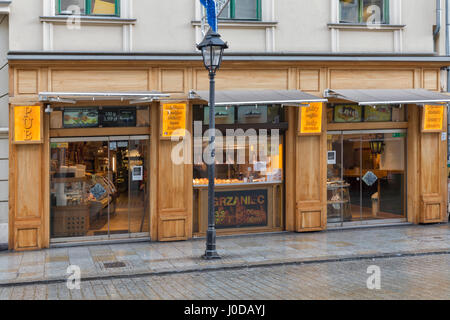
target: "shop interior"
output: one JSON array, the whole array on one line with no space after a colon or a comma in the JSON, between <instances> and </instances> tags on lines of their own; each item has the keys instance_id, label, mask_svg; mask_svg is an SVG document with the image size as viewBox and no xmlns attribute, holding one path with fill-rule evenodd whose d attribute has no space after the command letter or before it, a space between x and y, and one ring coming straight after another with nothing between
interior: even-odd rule
<instances>
[{"instance_id":1,"label":"shop interior","mask_svg":"<svg viewBox=\"0 0 450 320\"><path fill-rule=\"evenodd\" d=\"M108 138L53 139L51 143L50 175L51 179L51 237L55 238L124 235L149 232L148 189L148 138L136 137L123 137L119 139L112 137Z\"/></svg>"},{"instance_id":2,"label":"shop interior","mask_svg":"<svg viewBox=\"0 0 450 320\"><path fill-rule=\"evenodd\" d=\"M406 218L405 196L406 192L405 157L406 131L367 133L363 131L359 133L347 132L328 134L327 201L328 199L327 211L329 223L334 223L369 220Z\"/></svg>"}]
</instances>

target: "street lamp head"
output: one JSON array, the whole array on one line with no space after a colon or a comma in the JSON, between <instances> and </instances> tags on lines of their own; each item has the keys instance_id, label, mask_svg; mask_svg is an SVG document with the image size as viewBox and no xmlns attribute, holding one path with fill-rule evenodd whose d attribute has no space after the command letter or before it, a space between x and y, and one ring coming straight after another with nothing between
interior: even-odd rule
<instances>
[{"instance_id":1,"label":"street lamp head","mask_svg":"<svg viewBox=\"0 0 450 320\"><path fill-rule=\"evenodd\" d=\"M221 39L219 34L215 32L210 29L201 43L196 46L202 52L203 60L205 66L208 71L213 74L219 69L222 61L224 49L228 49L228 45Z\"/></svg>"}]
</instances>

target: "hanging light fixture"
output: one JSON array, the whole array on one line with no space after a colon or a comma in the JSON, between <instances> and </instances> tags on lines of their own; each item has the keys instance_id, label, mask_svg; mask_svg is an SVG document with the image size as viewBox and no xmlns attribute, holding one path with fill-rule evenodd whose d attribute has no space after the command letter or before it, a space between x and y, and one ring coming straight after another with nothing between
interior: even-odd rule
<instances>
[{"instance_id":1,"label":"hanging light fixture","mask_svg":"<svg viewBox=\"0 0 450 320\"><path fill-rule=\"evenodd\" d=\"M369 143L372 154L376 155L382 153L384 149L384 135L382 134L377 134L374 140L373 138Z\"/></svg>"}]
</instances>

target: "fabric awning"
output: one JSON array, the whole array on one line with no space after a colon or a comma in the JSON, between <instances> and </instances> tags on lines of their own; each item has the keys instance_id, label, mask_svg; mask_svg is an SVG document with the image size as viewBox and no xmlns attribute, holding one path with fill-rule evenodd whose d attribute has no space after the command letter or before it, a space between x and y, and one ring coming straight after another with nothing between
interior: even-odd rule
<instances>
[{"instance_id":1,"label":"fabric awning","mask_svg":"<svg viewBox=\"0 0 450 320\"><path fill-rule=\"evenodd\" d=\"M141 91L137 92L39 92L39 101L44 102L74 103L77 101L92 101L113 100L130 101L130 103L150 102L150 101L165 97L169 97L170 95L155 91L149 91L147 92Z\"/></svg>"},{"instance_id":2,"label":"fabric awning","mask_svg":"<svg viewBox=\"0 0 450 320\"><path fill-rule=\"evenodd\" d=\"M346 100L358 103L360 105L372 105L395 104L437 104L450 102L450 96L422 89L368 89L346 90L332 90L330 89L326 91L325 97L334 98Z\"/></svg>"},{"instance_id":3,"label":"fabric awning","mask_svg":"<svg viewBox=\"0 0 450 320\"><path fill-rule=\"evenodd\" d=\"M226 91L215 91L216 105L218 106L241 105L275 104L292 105L297 105L315 102L327 102L327 99L320 98L310 94L297 90L230 90ZM209 102L209 91L191 91L191 96L196 95L200 99Z\"/></svg>"}]
</instances>

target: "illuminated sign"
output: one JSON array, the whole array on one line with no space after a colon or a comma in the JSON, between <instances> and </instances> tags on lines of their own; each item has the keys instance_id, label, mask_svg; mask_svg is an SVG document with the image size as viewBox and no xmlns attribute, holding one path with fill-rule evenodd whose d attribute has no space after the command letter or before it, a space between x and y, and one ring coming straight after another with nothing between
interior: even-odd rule
<instances>
[{"instance_id":1,"label":"illuminated sign","mask_svg":"<svg viewBox=\"0 0 450 320\"><path fill-rule=\"evenodd\" d=\"M426 105L424 106L423 115L423 120L422 122L423 124L422 129L423 127L423 132L439 132L443 131L444 110L444 106L430 105Z\"/></svg>"},{"instance_id":2,"label":"illuminated sign","mask_svg":"<svg viewBox=\"0 0 450 320\"><path fill-rule=\"evenodd\" d=\"M41 106L14 106L14 143L28 144L29 143L41 143L43 133L41 119L42 121L42 111Z\"/></svg>"},{"instance_id":3,"label":"illuminated sign","mask_svg":"<svg viewBox=\"0 0 450 320\"><path fill-rule=\"evenodd\" d=\"M180 137L184 137L184 131L178 131L176 134L175 131L180 130L186 130L186 111L187 107L186 103L166 103L162 105L162 110L161 138L170 138L174 136Z\"/></svg>"},{"instance_id":4,"label":"illuminated sign","mask_svg":"<svg viewBox=\"0 0 450 320\"><path fill-rule=\"evenodd\" d=\"M301 110L300 134L320 134L322 131L322 117L323 103L310 103L310 107L302 107Z\"/></svg>"}]
</instances>

